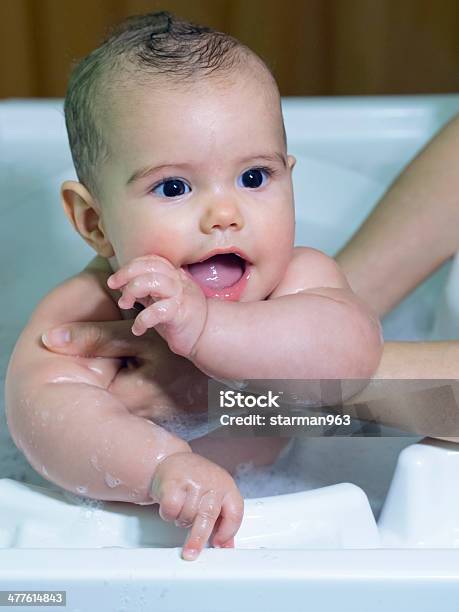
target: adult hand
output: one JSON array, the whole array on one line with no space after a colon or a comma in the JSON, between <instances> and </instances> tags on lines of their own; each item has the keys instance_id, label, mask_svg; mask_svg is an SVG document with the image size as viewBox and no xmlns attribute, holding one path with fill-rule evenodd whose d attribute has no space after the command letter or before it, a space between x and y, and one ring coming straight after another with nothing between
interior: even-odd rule
<instances>
[{"instance_id":1,"label":"adult hand","mask_svg":"<svg viewBox=\"0 0 459 612\"><path fill-rule=\"evenodd\" d=\"M158 340L159 336L154 330L150 330L141 336L134 336L131 330L133 320L119 320L117 321L95 322L80 322L68 323L63 326L56 327L46 331L42 336L42 343L51 351L62 354L92 357L130 357L147 358L152 352L153 344L152 340Z\"/></svg>"},{"instance_id":2,"label":"adult hand","mask_svg":"<svg viewBox=\"0 0 459 612\"><path fill-rule=\"evenodd\" d=\"M204 391L207 389L207 377L188 360L171 352L165 340L152 328L141 336L134 336L131 331L133 320L126 320L91 322L72 322L46 331L42 336L43 344L54 353L92 358L125 358L128 362L119 370L109 389L134 414L144 414L151 412L152 406L157 406L156 415L163 417L175 413L181 413L185 404L190 411L201 411L207 408L207 397ZM189 406L190 398L194 403Z\"/></svg>"}]
</instances>

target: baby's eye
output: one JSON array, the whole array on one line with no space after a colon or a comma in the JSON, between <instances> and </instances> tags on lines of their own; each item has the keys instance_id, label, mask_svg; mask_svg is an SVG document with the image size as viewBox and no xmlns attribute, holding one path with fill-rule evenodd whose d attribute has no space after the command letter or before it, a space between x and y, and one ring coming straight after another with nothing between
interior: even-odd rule
<instances>
[{"instance_id":1,"label":"baby's eye","mask_svg":"<svg viewBox=\"0 0 459 612\"><path fill-rule=\"evenodd\" d=\"M181 179L172 178L163 181L152 189L153 192L163 197L172 198L184 195L185 193L189 193L191 190L189 186Z\"/></svg>"},{"instance_id":2,"label":"baby's eye","mask_svg":"<svg viewBox=\"0 0 459 612\"><path fill-rule=\"evenodd\" d=\"M248 188L255 189L265 184L271 173L267 168L252 168L245 171L238 179L238 185L244 187Z\"/></svg>"}]
</instances>

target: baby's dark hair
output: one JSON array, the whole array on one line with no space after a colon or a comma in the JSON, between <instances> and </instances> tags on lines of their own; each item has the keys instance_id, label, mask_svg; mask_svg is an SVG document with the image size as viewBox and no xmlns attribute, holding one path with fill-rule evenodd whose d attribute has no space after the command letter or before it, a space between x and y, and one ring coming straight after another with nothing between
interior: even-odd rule
<instances>
[{"instance_id":1,"label":"baby's dark hair","mask_svg":"<svg viewBox=\"0 0 459 612\"><path fill-rule=\"evenodd\" d=\"M102 119L110 102L110 93L122 91L128 82L148 83L152 76L180 77L180 85L202 76L223 76L232 70L247 63L248 56L255 58L270 72L268 67L254 52L230 35L182 20L167 12L158 12L130 17L110 31L101 45L76 64L71 74L64 104L65 119L72 158L79 181L98 199L99 195L97 176L102 164L110 157L109 146L102 129Z\"/></svg>"}]
</instances>

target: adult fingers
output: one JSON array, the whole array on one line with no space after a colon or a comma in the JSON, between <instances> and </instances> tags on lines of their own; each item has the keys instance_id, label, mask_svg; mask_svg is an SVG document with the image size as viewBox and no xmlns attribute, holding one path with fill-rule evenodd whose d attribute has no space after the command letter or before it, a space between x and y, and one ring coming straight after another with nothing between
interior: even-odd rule
<instances>
[{"instance_id":1,"label":"adult fingers","mask_svg":"<svg viewBox=\"0 0 459 612\"><path fill-rule=\"evenodd\" d=\"M42 341L46 348L54 352L71 355L110 357L121 357L140 356L147 351L150 342L147 335L141 338L134 336L131 331L132 320L121 320L119 321L93 322L80 322L70 323L47 330L42 336Z\"/></svg>"}]
</instances>

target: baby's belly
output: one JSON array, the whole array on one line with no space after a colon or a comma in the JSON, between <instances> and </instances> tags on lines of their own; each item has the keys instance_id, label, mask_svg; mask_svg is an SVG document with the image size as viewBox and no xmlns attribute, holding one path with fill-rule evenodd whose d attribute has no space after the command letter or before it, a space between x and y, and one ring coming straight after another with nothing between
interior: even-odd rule
<instances>
[{"instance_id":1,"label":"baby's belly","mask_svg":"<svg viewBox=\"0 0 459 612\"><path fill-rule=\"evenodd\" d=\"M159 343L158 350L149 361L129 360L126 367L119 370L108 390L119 398L131 413L150 420L190 443L193 451L217 463L232 473L238 464L251 462L255 466L268 465L277 459L279 453L286 444L289 439L250 437L218 437L218 423L209 422L207 416L207 392L208 378L189 361L172 353Z\"/></svg>"}]
</instances>

